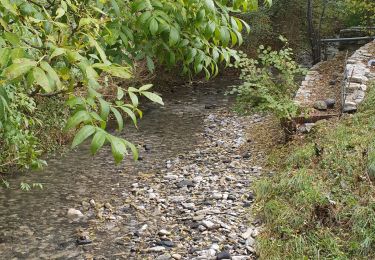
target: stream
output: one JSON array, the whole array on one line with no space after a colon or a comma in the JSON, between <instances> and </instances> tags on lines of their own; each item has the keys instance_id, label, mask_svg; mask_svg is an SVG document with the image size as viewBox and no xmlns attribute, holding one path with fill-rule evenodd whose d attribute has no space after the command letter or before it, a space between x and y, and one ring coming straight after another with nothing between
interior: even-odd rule
<instances>
[{"instance_id":1,"label":"stream","mask_svg":"<svg viewBox=\"0 0 375 260\"><path fill-rule=\"evenodd\" d=\"M88 143L82 145L76 150L71 151L62 156L53 157L48 160L48 167L41 171L28 173L9 180L11 184L24 180L30 183L39 182L45 187L41 190L35 189L28 192L22 191L17 187L8 189L2 189L0 193L0 259L84 259L85 247L76 245L77 229L87 227L90 222L72 222L67 217L67 212L69 208L79 207L83 200L94 199L100 201L110 201L114 197L120 197L123 191L130 188L134 178L140 174L146 174L164 168L167 160L177 155L186 153L196 147L199 140L196 136L203 131L203 118L216 109L227 106L231 101L223 94L234 81L228 79L217 79L212 82L204 84L179 86L162 94L166 106L147 105L144 117L139 123L139 130L129 125L121 135L139 146L142 160L135 162L131 160L130 155L122 164L115 166L108 146L94 156L90 156ZM119 229L117 233L125 232L139 227L135 218ZM113 243L108 243L95 251L104 254L110 250Z\"/></svg>"}]
</instances>

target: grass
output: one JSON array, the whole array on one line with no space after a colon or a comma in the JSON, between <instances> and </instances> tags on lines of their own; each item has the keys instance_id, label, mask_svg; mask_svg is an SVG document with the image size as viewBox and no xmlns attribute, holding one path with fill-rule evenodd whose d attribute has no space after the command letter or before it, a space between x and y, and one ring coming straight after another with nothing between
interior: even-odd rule
<instances>
[{"instance_id":1,"label":"grass","mask_svg":"<svg viewBox=\"0 0 375 260\"><path fill-rule=\"evenodd\" d=\"M264 223L264 232L258 237L258 250L261 259L375 259L375 196L374 177L369 169L369 165L375 164L375 130L375 83L367 94L365 102L361 106L359 112L354 115L345 116L339 120L320 122L311 134L307 136L302 140L296 140L282 147L278 147L269 158L269 162L277 172L271 177L260 180L256 185L257 201L259 208L259 214Z\"/></svg>"}]
</instances>

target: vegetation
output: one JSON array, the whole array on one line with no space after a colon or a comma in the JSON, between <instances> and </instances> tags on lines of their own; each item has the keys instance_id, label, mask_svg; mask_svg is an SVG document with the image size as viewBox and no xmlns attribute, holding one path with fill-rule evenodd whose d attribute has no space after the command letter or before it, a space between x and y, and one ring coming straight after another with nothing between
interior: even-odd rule
<instances>
[{"instance_id":1,"label":"vegetation","mask_svg":"<svg viewBox=\"0 0 375 260\"><path fill-rule=\"evenodd\" d=\"M375 177L373 169L374 155L372 148L375 138L373 129L375 118L375 86L371 86L358 114L348 116L337 122L328 121L320 123L318 128L304 140L295 142L275 152L270 158L270 163L279 172L271 177L258 182L256 186L257 202L260 207L259 212L264 221L265 229L259 240L259 252L262 259L373 259L375 242L375 218L374 183Z\"/></svg>"},{"instance_id":2,"label":"vegetation","mask_svg":"<svg viewBox=\"0 0 375 260\"><path fill-rule=\"evenodd\" d=\"M138 85L134 83L133 77L135 69L142 63L152 73L157 65L170 67L178 65L183 73L190 75L203 72L208 78L217 74L219 62L231 63L231 58L238 59L237 53L230 47L243 43L241 32L245 29L249 30L248 25L234 15L242 11L255 10L258 5L258 0L239 0L233 1L211 0L197 1L145 0L129 1L107 0L99 1L53 0L0 0L0 147L0 172L6 171L8 166L16 166L20 168L39 167L45 163L38 158L45 150L40 129L48 130L51 125L43 120L47 115L60 115L59 120L51 124L53 129L62 130L61 122L67 121L63 130L76 134L72 144L73 148L93 135L91 150L94 155L106 142L112 146L112 152L116 162L120 162L130 148L136 160L137 152L133 144L106 131L108 119L115 118L118 123L118 131L123 130L123 115L129 117L135 125L142 114L139 108L139 98L144 97L162 105L162 98L150 91L152 84ZM60 106L56 111L42 110L52 97Z\"/></svg>"},{"instance_id":3,"label":"vegetation","mask_svg":"<svg viewBox=\"0 0 375 260\"><path fill-rule=\"evenodd\" d=\"M251 59L243 55L241 61L235 66L241 68L241 73L240 78L244 82L239 86L233 87L231 94L237 93L237 110L243 113L247 113L252 110L256 110L266 112L271 112L276 115L279 119L290 119L297 115L298 107L293 101L293 97L298 87L296 77L304 73L304 69L300 68L298 64L292 60L292 49L288 47L287 40L280 36L281 40L285 45L280 51L272 51L271 47L265 48L262 44L258 50L258 59Z\"/></svg>"}]
</instances>

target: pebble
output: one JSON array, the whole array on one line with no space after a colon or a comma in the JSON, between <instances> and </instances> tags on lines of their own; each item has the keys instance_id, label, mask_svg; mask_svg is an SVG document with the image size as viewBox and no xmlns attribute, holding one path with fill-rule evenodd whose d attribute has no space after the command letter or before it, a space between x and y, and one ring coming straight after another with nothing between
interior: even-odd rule
<instances>
[{"instance_id":1,"label":"pebble","mask_svg":"<svg viewBox=\"0 0 375 260\"><path fill-rule=\"evenodd\" d=\"M172 254L172 258L178 260L182 259L182 256L179 254Z\"/></svg>"},{"instance_id":2,"label":"pebble","mask_svg":"<svg viewBox=\"0 0 375 260\"><path fill-rule=\"evenodd\" d=\"M89 203L90 203L91 206L95 208L96 207L96 203L94 199L90 199Z\"/></svg>"},{"instance_id":3,"label":"pebble","mask_svg":"<svg viewBox=\"0 0 375 260\"><path fill-rule=\"evenodd\" d=\"M245 232L240 236L244 239L246 239L250 237L253 231L253 229L251 228L249 228L245 231L247 232Z\"/></svg>"},{"instance_id":4,"label":"pebble","mask_svg":"<svg viewBox=\"0 0 375 260\"><path fill-rule=\"evenodd\" d=\"M202 223L202 225L208 229L211 229L215 228L215 224L212 222L208 220L203 220Z\"/></svg>"},{"instance_id":5,"label":"pebble","mask_svg":"<svg viewBox=\"0 0 375 260\"><path fill-rule=\"evenodd\" d=\"M142 174L132 176L132 188L121 191L123 202L113 201L113 205L123 205L109 210L102 208L95 210L95 214L100 214L102 218L97 220L96 225L101 225L106 232L113 232L106 228L109 223L116 228L122 237L131 237L131 241L126 241L124 246L129 248L128 260L134 258L134 254L141 259L221 259L241 257L236 260L248 259L249 249L253 250L254 244L253 234L242 236L248 230L244 224L248 221L248 211L245 207L250 207L255 196L250 192L252 183L263 170L259 165L249 166L249 161L243 158L244 151L241 146L248 141L245 131L246 127L254 122L260 122L265 119L261 115L240 117L231 114L219 113L210 115L203 120L203 130L198 143L192 150L168 159L155 173L151 171L146 177ZM253 151L246 148L245 152L254 157L259 156ZM134 225L136 231L123 229L124 226ZM166 250L171 250L170 254L166 254ZM114 221L101 221L111 219Z\"/></svg>"},{"instance_id":6,"label":"pebble","mask_svg":"<svg viewBox=\"0 0 375 260\"><path fill-rule=\"evenodd\" d=\"M224 252L220 252L217 256L217 260L228 259L232 259L232 258L231 254L227 251L222 251Z\"/></svg>"},{"instance_id":7,"label":"pebble","mask_svg":"<svg viewBox=\"0 0 375 260\"><path fill-rule=\"evenodd\" d=\"M166 250L167 249L163 246L154 246L156 247L152 247L147 250L150 252L161 252Z\"/></svg>"},{"instance_id":8,"label":"pebble","mask_svg":"<svg viewBox=\"0 0 375 260\"><path fill-rule=\"evenodd\" d=\"M71 209L68 209L67 216L72 219L78 219L84 217L83 213L80 211L73 208L69 208Z\"/></svg>"},{"instance_id":9,"label":"pebble","mask_svg":"<svg viewBox=\"0 0 375 260\"><path fill-rule=\"evenodd\" d=\"M159 230L158 235L161 236L167 236L171 235L171 232L168 231L164 229L160 229L162 230Z\"/></svg>"},{"instance_id":10,"label":"pebble","mask_svg":"<svg viewBox=\"0 0 375 260\"><path fill-rule=\"evenodd\" d=\"M189 187L193 187L195 186L193 182L194 181L188 180L183 180L181 181L176 184L178 188Z\"/></svg>"}]
</instances>

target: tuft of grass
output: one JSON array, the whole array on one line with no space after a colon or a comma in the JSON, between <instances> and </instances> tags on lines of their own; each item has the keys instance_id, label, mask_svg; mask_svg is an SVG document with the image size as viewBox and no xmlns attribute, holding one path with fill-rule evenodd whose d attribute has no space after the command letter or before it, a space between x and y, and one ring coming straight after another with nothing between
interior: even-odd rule
<instances>
[{"instance_id":1,"label":"tuft of grass","mask_svg":"<svg viewBox=\"0 0 375 260\"><path fill-rule=\"evenodd\" d=\"M326 121L319 123L312 133L302 141L297 141L277 150L270 158L270 163L277 171L273 176L260 180L256 184L257 203L259 210L258 214L264 221L264 230L258 239L258 251L261 259L375 259L375 188L369 167L375 160L375 83L369 89L366 99L360 108L359 112L354 115L347 115L339 120Z\"/></svg>"}]
</instances>

